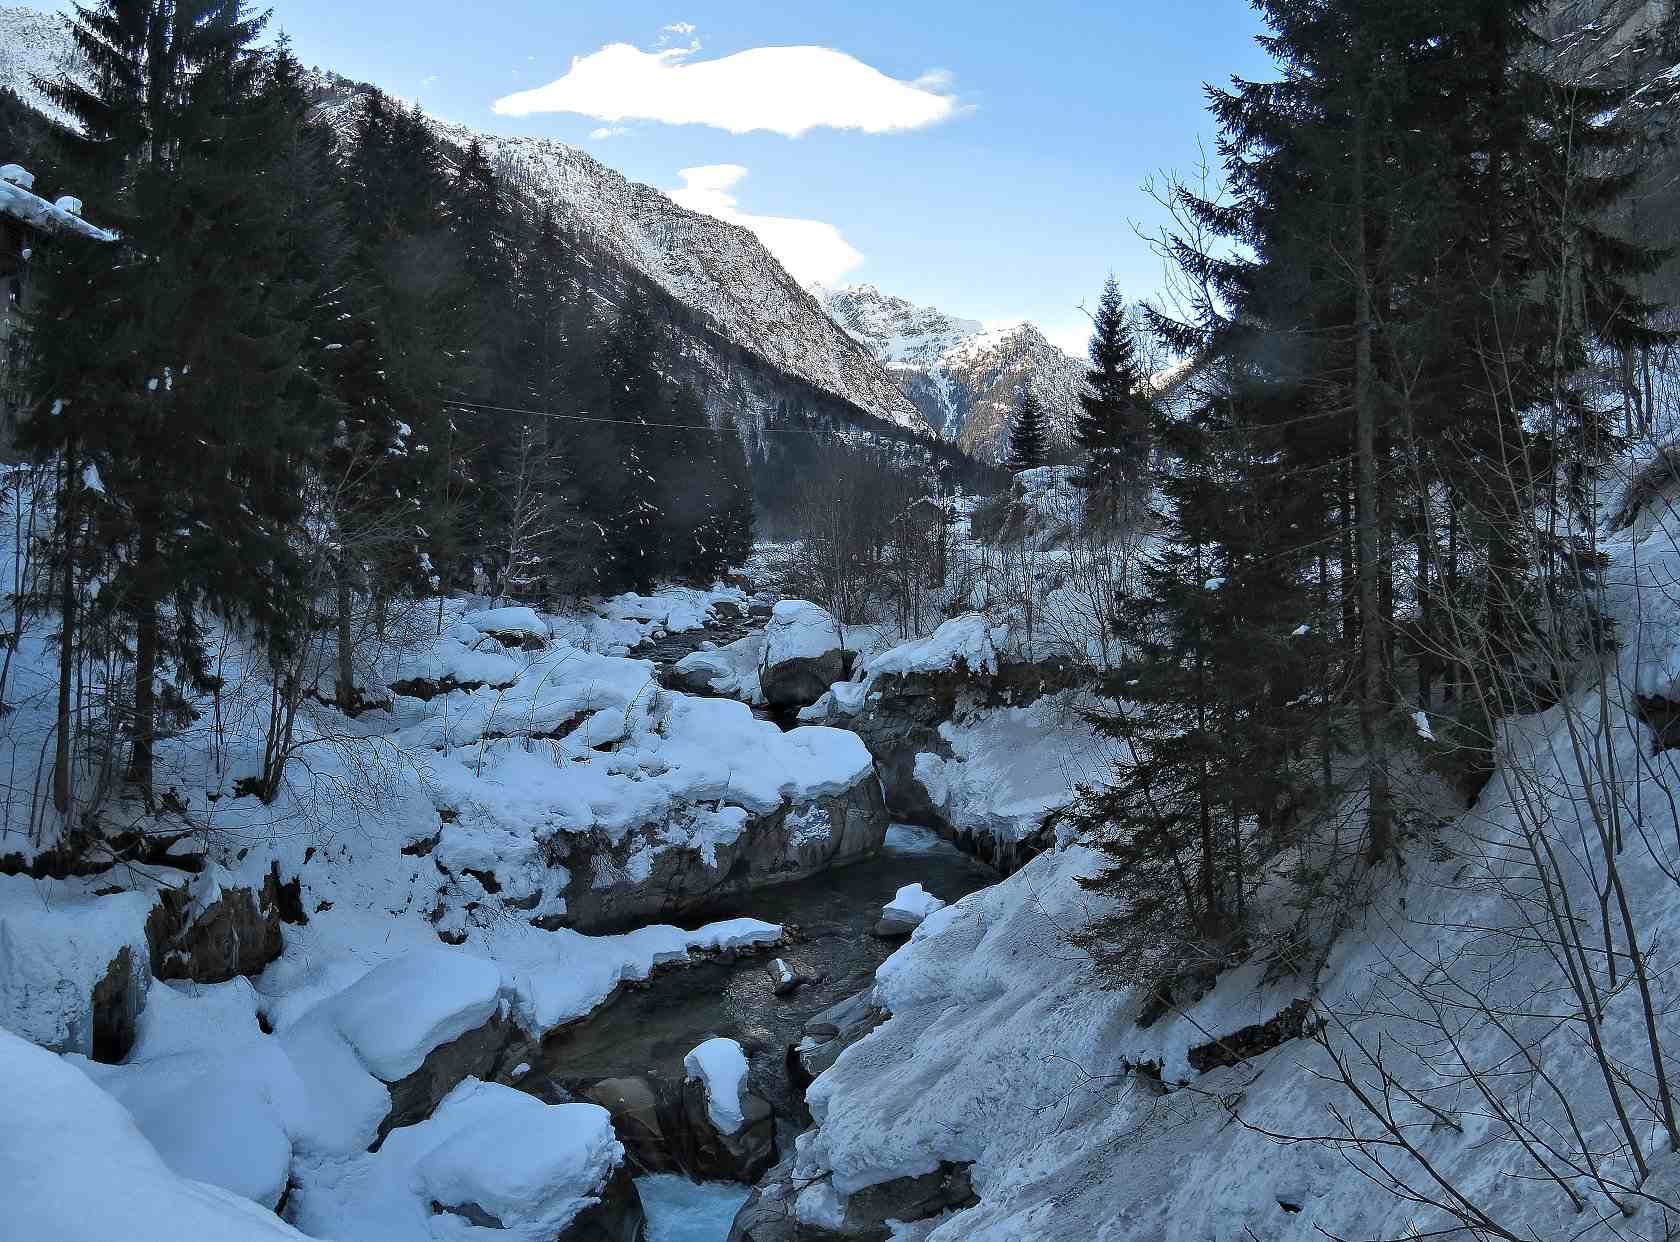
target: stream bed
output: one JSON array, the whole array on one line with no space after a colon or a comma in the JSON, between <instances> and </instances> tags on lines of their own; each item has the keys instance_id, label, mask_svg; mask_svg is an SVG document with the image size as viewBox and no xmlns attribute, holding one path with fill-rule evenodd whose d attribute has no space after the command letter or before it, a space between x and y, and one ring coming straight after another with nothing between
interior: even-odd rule
<instances>
[{"instance_id":1,"label":"stream bed","mask_svg":"<svg viewBox=\"0 0 1680 1242\"><path fill-rule=\"evenodd\" d=\"M918 884L948 904L999 881L999 874L928 829L894 823L878 855L795 882L748 892L691 914L689 927L737 916L782 923L791 941L778 955L808 980L788 995L776 996L765 956L706 962L657 976L644 986L628 988L592 1018L556 1032L545 1040L520 1086L549 1098L573 1098L604 1079L642 1079L666 1099L681 1089L686 1054L714 1035L736 1039L748 1056L747 1088L772 1105L779 1144L786 1145L810 1123L802 1088L789 1073L787 1051L798 1042L809 1019L871 987L876 969L904 942L872 934L883 907L905 885ZM736 1183L691 1183L680 1172L641 1175L650 1242L722 1242L748 1188ZM721 645L763 628L766 610L762 605L705 630L671 634L646 643L632 654L654 661L666 681L675 662L705 643ZM775 722L785 729L793 724L791 713Z\"/></svg>"}]
</instances>

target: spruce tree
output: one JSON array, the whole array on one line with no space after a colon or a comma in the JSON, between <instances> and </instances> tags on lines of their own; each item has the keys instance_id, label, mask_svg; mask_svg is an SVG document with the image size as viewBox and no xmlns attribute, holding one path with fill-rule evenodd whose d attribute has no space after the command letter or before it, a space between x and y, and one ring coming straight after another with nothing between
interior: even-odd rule
<instances>
[{"instance_id":1,"label":"spruce tree","mask_svg":"<svg viewBox=\"0 0 1680 1242\"><path fill-rule=\"evenodd\" d=\"M1147 380L1137 359L1137 345L1116 280L1111 275L1106 282L1094 318L1089 350L1091 366L1086 373L1086 389L1080 393L1081 411L1076 420L1074 432L1076 444L1087 456L1073 482L1089 491L1091 507L1108 517L1117 516L1123 499L1135 496L1148 466L1150 412L1144 390Z\"/></svg>"},{"instance_id":2,"label":"spruce tree","mask_svg":"<svg viewBox=\"0 0 1680 1242\"><path fill-rule=\"evenodd\" d=\"M121 244L85 251L86 266L72 275L59 268L41 294L46 307L83 306L90 320L76 333L39 332L30 390L39 395L21 438L35 456L78 460L101 480L105 498L91 548L103 573L95 610L124 628L134 641L130 776L141 796L151 800L160 679L171 672L191 686L209 684L199 610L247 620L279 642L298 611L299 564L288 533L299 512L301 448L309 423L300 410L299 349L308 291L285 279L286 205L268 186L281 151L270 113L259 96L263 59L250 47L262 24L228 3L108 0L76 11L75 41L94 69L92 88L67 79L47 85L52 99L77 119L82 133L67 137L63 169L79 185L98 186L107 216L123 234ZM103 347L85 353L86 329L97 333Z\"/></svg>"},{"instance_id":3,"label":"spruce tree","mask_svg":"<svg viewBox=\"0 0 1680 1242\"><path fill-rule=\"evenodd\" d=\"M1016 415L1011 427L1009 443L1008 462L1011 469L1017 472L1036 468L1045 464L1048 456L1048 447L1041 402L1028 384L1022 384Z\"/></svg>"}]
</instances>

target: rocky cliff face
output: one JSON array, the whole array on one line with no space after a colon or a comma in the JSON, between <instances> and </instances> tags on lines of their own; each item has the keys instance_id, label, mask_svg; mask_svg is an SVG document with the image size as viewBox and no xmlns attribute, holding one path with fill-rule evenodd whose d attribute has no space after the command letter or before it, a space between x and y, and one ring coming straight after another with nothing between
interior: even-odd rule
<instances>
[{"instance_id":1,"label":"rocky cliff face","mask_svg":"<svg viewBox=\"0 0 1680 1242\"><path fill-rule=\"evenodd\" d=\"M1045 406L1054 439L1070 441L1084 379L1084 364L1050 343L1038 328L1027 322L987 330L979 321L963 319L883 293L873 285L861 284L839 289L813 285L812 291L834 320L885 367L931 429L969 453L990 461L1000 460L1023 385L1029 385Z\"/></svg>"},{"instance_id":2,"label":"rocky cliff face","mask_svg":"<svg viewBox=\"0 0 1680 1242\"><path fill-rule=\"evenodd\" d=\"M700 359L710 382L702 386L759 416L796 396L800 384L837 399L894 427L919 434L929 430L918 411L877 359L846 334L747 229L684 209L653 187L634 183L579 150L550 140L477 134L461 126L435 120L434 128L447 145L462 149L476 136L506 181L538 205L553 208L561 222L596 246L607 261L652 284L701 318L676 352ZM78 64L67 30L58 16L27 8L0 7L0 82L37 110L63 120L33 84L34 76L53 77ZM368 86L327 74L321 79L322 109L332 123L347 123Z\"/></svg>"}]
</instances>

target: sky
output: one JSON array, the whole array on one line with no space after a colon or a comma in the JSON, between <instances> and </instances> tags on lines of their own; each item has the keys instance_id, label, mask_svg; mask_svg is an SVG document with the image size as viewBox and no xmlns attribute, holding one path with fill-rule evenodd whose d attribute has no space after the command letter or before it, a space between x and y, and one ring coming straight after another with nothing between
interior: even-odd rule
<instances>
[{"instance_id":1,"label":"sky","mask_svg":"<svg viewBox=\"0 0 1680 1242\"><path fill-rule=\"evenodd\" d=\"M1063 347L1082 354L1090 307L1110 271L1131 300L1161 288L1161 264L1135 230L1159 227L1164 214L1142 187L1164 170L1190 172L1213 146L1202 83L1269 74L1269 61L1252 40L1260 25L1247 0L991 3L987 0L913 0L882 4L761 0L691 3L686 0L513 0L473 7L437 0L273 0L273 21L290 35L301 59L380 86L449 120L490 132L550 137L579 146L629 178L664 189L685 206L752 227L796 277L840 284L868 281L897 296L990 324L1032 319Z\"/></svg>"}]
</instances>

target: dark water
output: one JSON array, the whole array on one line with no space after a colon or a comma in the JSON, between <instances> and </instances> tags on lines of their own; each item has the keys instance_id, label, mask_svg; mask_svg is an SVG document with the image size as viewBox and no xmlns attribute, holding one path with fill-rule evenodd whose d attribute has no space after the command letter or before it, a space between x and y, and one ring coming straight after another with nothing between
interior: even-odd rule
<instances>
[{"instance_id":1,"label":"dark water","mask_svg":"<svg viewBox=\"0 0 1680 1242\"><path fill-rule=\"evenodd\" d=\"M902 942L882 942L870 933L882 907L903 884L918 883L948 903L997 881L998 874L922 828L894 826L882 855L795 883L745 894L733 905L706 912L708 919L749 916L796 927L798 940L781 955L798 970L823 977L785 997L774 996L763 958L702 965L656 977L647 988L629 991L593 1019L547 1040L535 1069L559 1084L579 1084L622 1075L642 1075L653 1081L680 1082L685 1055L711 1035L737 1038L749 1055L751 1086L774 1105L779 1116L797 1120L802 1115L803 1101L788 1080L784 1059L786 1047L799 1041L805 1022L822 1010L869 987L875 970Z\"/></svg>"}]
</instances>

